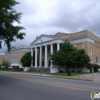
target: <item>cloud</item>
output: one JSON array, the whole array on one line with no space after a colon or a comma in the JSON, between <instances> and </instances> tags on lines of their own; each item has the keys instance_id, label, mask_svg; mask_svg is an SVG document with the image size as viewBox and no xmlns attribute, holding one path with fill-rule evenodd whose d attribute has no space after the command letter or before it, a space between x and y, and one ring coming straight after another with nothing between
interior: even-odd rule
<instances>
[{"instance_id":1,"label":"cloud","mask_svg":"<svg viewBox=\"0 0 100 100\"><path fill-rule=\"evenodd\" d=\"M84 0L85 1L79 0L74 0L66 1L68 0L63 0L63 2L59 2L58 7L56 10L56 16L53 20L52 18L52 21L48 23L48 27L50 25L52 26L61 28L61 27L70 32L79 31L86 29L88 30L89 29L90 31L94 31L96 27L95 28L96 24L98 27L99 20L99 18L100 20L98 11L100 8L100 2L97 3L97 1L93 1L95 2ZM94 30L93 28L94 26Z\"/></svg>"},{"instance_id":2,"label":"cloud","mask_svg":"<svg viewBox=\"0 0 100 100\"><path fill-rule=\"evenodd\" d=\"M24 41L18 40L17 41L12 43L12 46L15 46L28 45L38 36L41 34L55 34L58 32L65 32L69 33L72 32L72 33L77 31L88 30L97 35L100 36L99 34L100 30L99 26L100 26L100 16L99 12L100 6L100 1L98 0L16 0L20 2L20 4L14 7L18 12L22 12L21 24L24 28L25 26L25 30L23 30L26 34ZM0 50L0 52L5 52L3 51L7 48L6 47L2 47L4 48Z\"/></svg>"}]
</instances>

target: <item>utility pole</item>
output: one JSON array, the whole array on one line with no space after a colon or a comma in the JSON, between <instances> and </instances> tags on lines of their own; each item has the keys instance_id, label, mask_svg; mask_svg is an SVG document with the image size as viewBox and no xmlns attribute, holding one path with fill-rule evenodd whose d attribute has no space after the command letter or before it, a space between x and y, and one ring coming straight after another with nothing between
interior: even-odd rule
<instances>
[{"instance_id":1,"label":"utility pole","mask_svg":"<svg viewBox=\"0 0 100 100\"><path fill-rule=\"evenodd\" d=\"M39 59L41 59L40 66L40 76L42 76L42 38L41 41L41 50L40 48L41 52L40 50L41 54L41 58Z\"/></svg>"},{"instance_id":2,"label":"utility pole","mask_svg":"<svg viewBox=\"0 0 100 100\"><path fill-rule=\"evenodd\" d=\"M0 42L0 49L2 49L1 40Z\"/></svg>"}]
</instances>

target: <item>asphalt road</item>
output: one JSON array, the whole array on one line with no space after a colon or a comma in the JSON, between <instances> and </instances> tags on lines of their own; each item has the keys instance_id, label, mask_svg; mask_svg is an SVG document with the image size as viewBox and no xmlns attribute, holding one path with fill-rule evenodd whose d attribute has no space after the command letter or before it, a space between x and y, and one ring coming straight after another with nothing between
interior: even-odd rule
<instances>
[{"instance_id":1,"label":"asphalt road","mask_svg":"<svg viewBox=\"0 0 100 100\"><path fill-rule=\"evenodd\" d=\"M92 91L96 91L100 92L100 82L87 81L73 80L67 79L55 78L47 77L35 76L27 75L12 73L0 72L0 100L91 100L90 95L90 94Z\"/></svg>"}]
</instances>

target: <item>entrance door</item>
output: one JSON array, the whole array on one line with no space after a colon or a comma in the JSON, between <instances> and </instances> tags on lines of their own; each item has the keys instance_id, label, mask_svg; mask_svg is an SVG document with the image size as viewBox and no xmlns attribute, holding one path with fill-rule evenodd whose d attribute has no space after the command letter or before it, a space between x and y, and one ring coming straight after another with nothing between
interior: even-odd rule
<instances>
[{"instance_id":1,"label":"entrance door","mask_svg":"<svg viewBox=\"0 0 100 100\"><path fill-rule=\"evenodd\" d=\"M42 59L42 67L44 67L44 59Z\"/></svg>"},{"instance_id":2,"label":"entrance door","mask_svg":"<svg viewBox=\"0 0 100 100\"><path fill-rule=\"evenodd\" d=\"M50 68L50 57L48 60L48 65Z\"/></svg>"}]
</instances>

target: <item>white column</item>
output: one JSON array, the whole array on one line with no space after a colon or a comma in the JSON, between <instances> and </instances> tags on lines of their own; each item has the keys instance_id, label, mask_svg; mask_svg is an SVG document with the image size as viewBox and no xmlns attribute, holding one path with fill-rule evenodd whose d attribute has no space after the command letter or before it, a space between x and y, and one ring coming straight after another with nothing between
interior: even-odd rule
<instances>
[{"instance_id":1,"label":"white column","mask_svg":"<svg viewBox=\"0 0 100 100\"><path fill-rule=\"evenodd\" d=\"M35 68L37 68L37 47L35 47Z\"/></svg>"},{"instance_id":2,"label":"white column","mask_svg":"<svg viewBox=\"0 0 100 100\"><path fill-rule=\"evenodd\" d=\"M39 67L41 67L42 59L42 47L40 45L40 63Z\"/></svg>"},{"instance_id":3,"label":"white column","mask_svg":"<svg viewBox=\"0 0 100 100\"><path fill-rule=\"evenodd\" d=\"M47 45L45 45L45 66L43 67L47 68L48 67L47 62L48 61L47 58Z\"/></svg>"},{"instance_id":4,"label":"white column","mask_svg":"<svg viewBox=\"0 0 100 100\"><path fill-rule=\"evenodd\" d=\"M53 54L53 44L51 44L51 54ZM51 68L53 66L52 63L52 59L51 62L51 66L50 64Z\"/></svg>"},{"instance_id":5,"label":"white column","mask_svg":"<svg viewBox=\"0 0 100 100\"><path fill-rule=\"evenodd\" d=\"M31 63L31 67L33 67L33 48L31 48L31 56L32 58Z\"/></svg>"},{"instance_id":6,"label":"white column","mask_svg":"<svg viewBox=\"0 0 100 100\"><path fill-rule=\"evenodd\" d=\"M51 44L51 55L53 52L53 44Z\"/></svg>"},{"instance_id":7,"label":"white column","mask_svg":"<svg viewBox=\"0 0 100 100\"><path fill-rule=\"evenodd\" d=\"M60 43L57 43L57 51L61 50L60 49Z\"/></svg>"}]
</instances>

